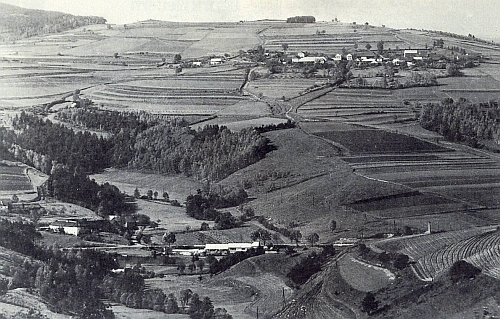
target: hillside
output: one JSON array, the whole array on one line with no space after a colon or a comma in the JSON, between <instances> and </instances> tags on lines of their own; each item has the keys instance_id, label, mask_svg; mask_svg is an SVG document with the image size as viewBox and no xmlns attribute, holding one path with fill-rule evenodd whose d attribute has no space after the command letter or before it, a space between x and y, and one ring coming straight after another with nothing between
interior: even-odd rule
<instances>
[{"instance_id":1,"label":"hillside","mask_svg":"<svg viewBox=\"0 0 500 319\"><path fill-rule=\"evenodd\" d=\"M106 19L94 16L76 16L64 13L40 10L27 9L11 5L0 3L0 41L12 40L53 33L57 33L83 26L95 24L106 24Z\"/></svg>"}]
</instances>

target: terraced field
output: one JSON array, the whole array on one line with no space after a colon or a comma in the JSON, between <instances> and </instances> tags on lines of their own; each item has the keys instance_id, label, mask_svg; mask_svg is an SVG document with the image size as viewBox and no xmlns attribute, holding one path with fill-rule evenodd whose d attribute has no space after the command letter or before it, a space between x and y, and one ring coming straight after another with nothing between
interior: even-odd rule
<instances>
[{"instance_id":1,"label":"terraced field","mask_svg":"<svg viewBox=\"0 0 500 319\"><path fill-rule=\"evenodd\" d=\"M25 172L26 169L22 167L14 166L7 165L0 163L0 192L7 192L7 193L31 190L33 188L30 181Z\"/></svg>"},{"instance_id":2,"label":"terraced field","mask_svg":"<svg viewBox=\"0 0 500 319\"><path fill-rule=\"evenodd\" d=\"M483 273L494 278L500 279L500 234L497 230L473 236L467 239L452 243L447 246L443 247L423 256L417 260L416 264L412 266L416 274L421 280L430 281L442 274L446 270L450 268L454 263L460 260L465 260L483 271Z\"/></svg>"},{"instance_id":3,"label":"terraced field","mask_svg":"<svg viewBox=\"0 0 500 319\"><path fill-rule=\"evenodd\" d=\"M246 99L238 93L244 77L242 72L237 73L200 75L195 75L179 78L173 77L154 80L139 80L102 86L85 93L96 103L101 103L107 106L132 107L141 109L141 105L149 105L153 109L156 105L157 112L168 114L213 114L227 106L235 104Z\"/></svg>"},{"instance_id":4,"label":"terraced field","mask_svg":"<svg viewBox=\"0 0 500 319\"><path fill-rule=\"evenodd\" d=\"M329 54L339 53L344 49L353 49L356 43L359 47L363 47L369 43L373 46L379 41L383 40L386 48L404 47L405 42L394 35L391 31L384 28L357 26L345 23L329 23L303 24L295 23L292 25L275 25L261 33L261 37L265 42L265 48L271 50L281 50L283 42L288 44L288 51L319 52Z\"/></svg>"}]
</instances>

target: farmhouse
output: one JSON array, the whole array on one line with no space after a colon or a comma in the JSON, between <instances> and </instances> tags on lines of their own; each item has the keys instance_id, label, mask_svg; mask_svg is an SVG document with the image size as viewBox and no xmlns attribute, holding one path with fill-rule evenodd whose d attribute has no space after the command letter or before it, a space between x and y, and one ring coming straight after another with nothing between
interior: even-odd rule
<instances>
[{"instance_id":1,"label":"farmhouse","mask_svg":"<svg viewBox=\"0 0 500 319\"><path fill-rule=\"evenodd\" d=\"M346 59L349 61L352 61L353 59L353 55L349 53L349 54L346 55Z\"/></svg>"},{"instance_id":2,"label":"farmhouse","mask_svg":"<svg viewBox=\"0 0 500 319\"><path fill-rule=\"evenodd\" d=\"M357 54L358 56L358 60L364 62L375 62L376 60L376 54L370 51L364 51Z\"/></svg>"},{"instance_id":3,"label":"farmhouse","mask_svg":"<svg viewBox=\"0 0 500 319\"><path fill-rule=\"evenodd\" d=\"M334 58L332 59L335 61L341 61L342 59L342 55L340 54L336 54Z\"/></svg>"},{"instance_id":4,"label":"farmhouse","mask_svg":"<svg viewBox=\"0 0 500 319\"><path fill-rule=\"evenodd\" d=\"M90 233L92 230L98 228L102 221L100 220L88 220L84 218L82 219L71 219L57 220L53 222L49 225L49 230L50 230L56 233L62 233L77 236Z\"/></svg>"}]
</instances>

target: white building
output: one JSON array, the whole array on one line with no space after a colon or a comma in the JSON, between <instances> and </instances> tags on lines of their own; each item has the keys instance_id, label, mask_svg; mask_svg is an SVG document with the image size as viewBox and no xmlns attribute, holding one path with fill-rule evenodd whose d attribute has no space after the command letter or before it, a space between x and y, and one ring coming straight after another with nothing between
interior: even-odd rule
<instances>
[{"instance_id":1,"label":"white building","mask_svg":"<svg viewBox=\"0 0 500 319\"><path fill-rule=\"evenodd\" d=\"M326 62L327 59L324 57L303 57L305 58L300 58L298 61L298 63L318 63L322 64Z\"/></svg>"},{"instance_id":2,"label":"white building","mask_svg":"<svg viewBox=\"0 0 500 319\"><path fill-rule=\"evenodd\" d=\"M210 65L218 65L222 64L222 58L211 58L210 61Z\"/></svg>"},{"instance_id":3,"label":"white building","mask_svg":"<svg viewBox=\"0 0 500 319\"><path fill-rule=\"evenodd\" d=\"M83 232L84 228L77 220L56 220L49 225L49 229L54 232L59 233L69 234L72 235L77 236Z\"/></svg>"},{"instance_id":4,"label":"white building","mask_svg":"<svg viewBox=\"0 0 500 319\"><path fill-rule=\"evenodd\" d=\"M255 249L259 247L261 243L257 242L252 242L254 243L238 243L216 244L206 244L205 247L204 252L207 254L226 254L240 252L245 252L253 248Z\"/></svg>"}]
</instances>

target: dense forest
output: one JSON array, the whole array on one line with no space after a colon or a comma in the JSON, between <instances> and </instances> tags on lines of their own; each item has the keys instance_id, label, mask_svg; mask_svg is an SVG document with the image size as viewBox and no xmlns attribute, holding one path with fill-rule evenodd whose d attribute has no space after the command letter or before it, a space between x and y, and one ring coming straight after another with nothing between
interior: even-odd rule
<instances>
[{"instance_id":1,"label":"dense forest","mask_svg":"<svg viewBox=\"0 0 500 319\"><path fill-rule=\"evenodd\" d=\"M12 40L21 38L60 32L84 26L95 24L106 24L106 19L94 16L78 16L57 12L39 10L27 9L11 5L0 3L0 30L4 30L11 36L0 40Z\"/></svg>"},{"instance_id":2,"label":"dense forest","mask_svg":"<svg viewBox=\"0 0 500 319\"><path fill-rule=\"evenodd\" d=\"M125 113L105 111L93 109L77 109L59 113L58 119L64 121L90 129L99 129L115 134L109 139L110 145L107 157L111 166L153 171L158 173L175 174L182 173L188 176L194 176L200 179L221 180L234 172L263 158L265 154L273 149L268 140L255 129L248 129L237 132L232 132L225 127L209 126L197 131L190 129L187 121L179 118L166 118L161 116L144 113Z\"/></svg>"},{"instance_id":3,"label":"dense forest","mask_svg":"<svg viewBox=\"0 0 500 319\"><path fill-rule=\"evenodd\" d=\"M109 167L129 168L168 174L183 174L201 179L220 180L238 170L256 162L264 157L266 153L273 149L268 140L255 129L246 129L239 132L232 132L225 127L209 126L197 131L190 129L185 121L177 119L166 120L143 114L108 112L104 116L103 111L89 109L84 111L76 111L74 115L60 116L63 119L86 128L105 128L114 134L108 139L87 132L75 131L63 125L55 124L48 120L24 112L12 121L16 134L6 130L0 130L1 147L8 150L16 159L33 166L48 174L56 164L63 164L71 170L78 168L90 174Z\"/></svg>"},{"instance_id":4,"label":"dense forest","mask_svg":"<svg viewBox=\"0 0 500 319\"><path fill-rule=\"evenodd\" d=\"M82 133L81 131L75 132L71 129L62 125L55 124L50 121L28 113L22 112L20 116L14 118L13 124L16 134L8 134L5 130L1 138L5 146L7 146L17 159L29 165L33 166L47 174L50 174L54 165L58 163L63 164L72 169L78 167L89 173L97 172L105 168L110 166L109 152L112 146L111 141L87 132Z\"/></svg>"},{"instance_id":5,"label":"dense forest","mask_svg":"<svg viewBox=\"0 0 500 319\"><path fill-rule=\"evenodd\" d=\"M460 99L456 102L451 99L447 99L439 104L427 104L422 107L420 119L420 125L426 129L437 132L442 135L448 140L456 142L464 142L475 147L479 146L481 140L491 140L500 145L500 108L497 102L474 104L464 99Z\"/></svg>"}]
</instances>

